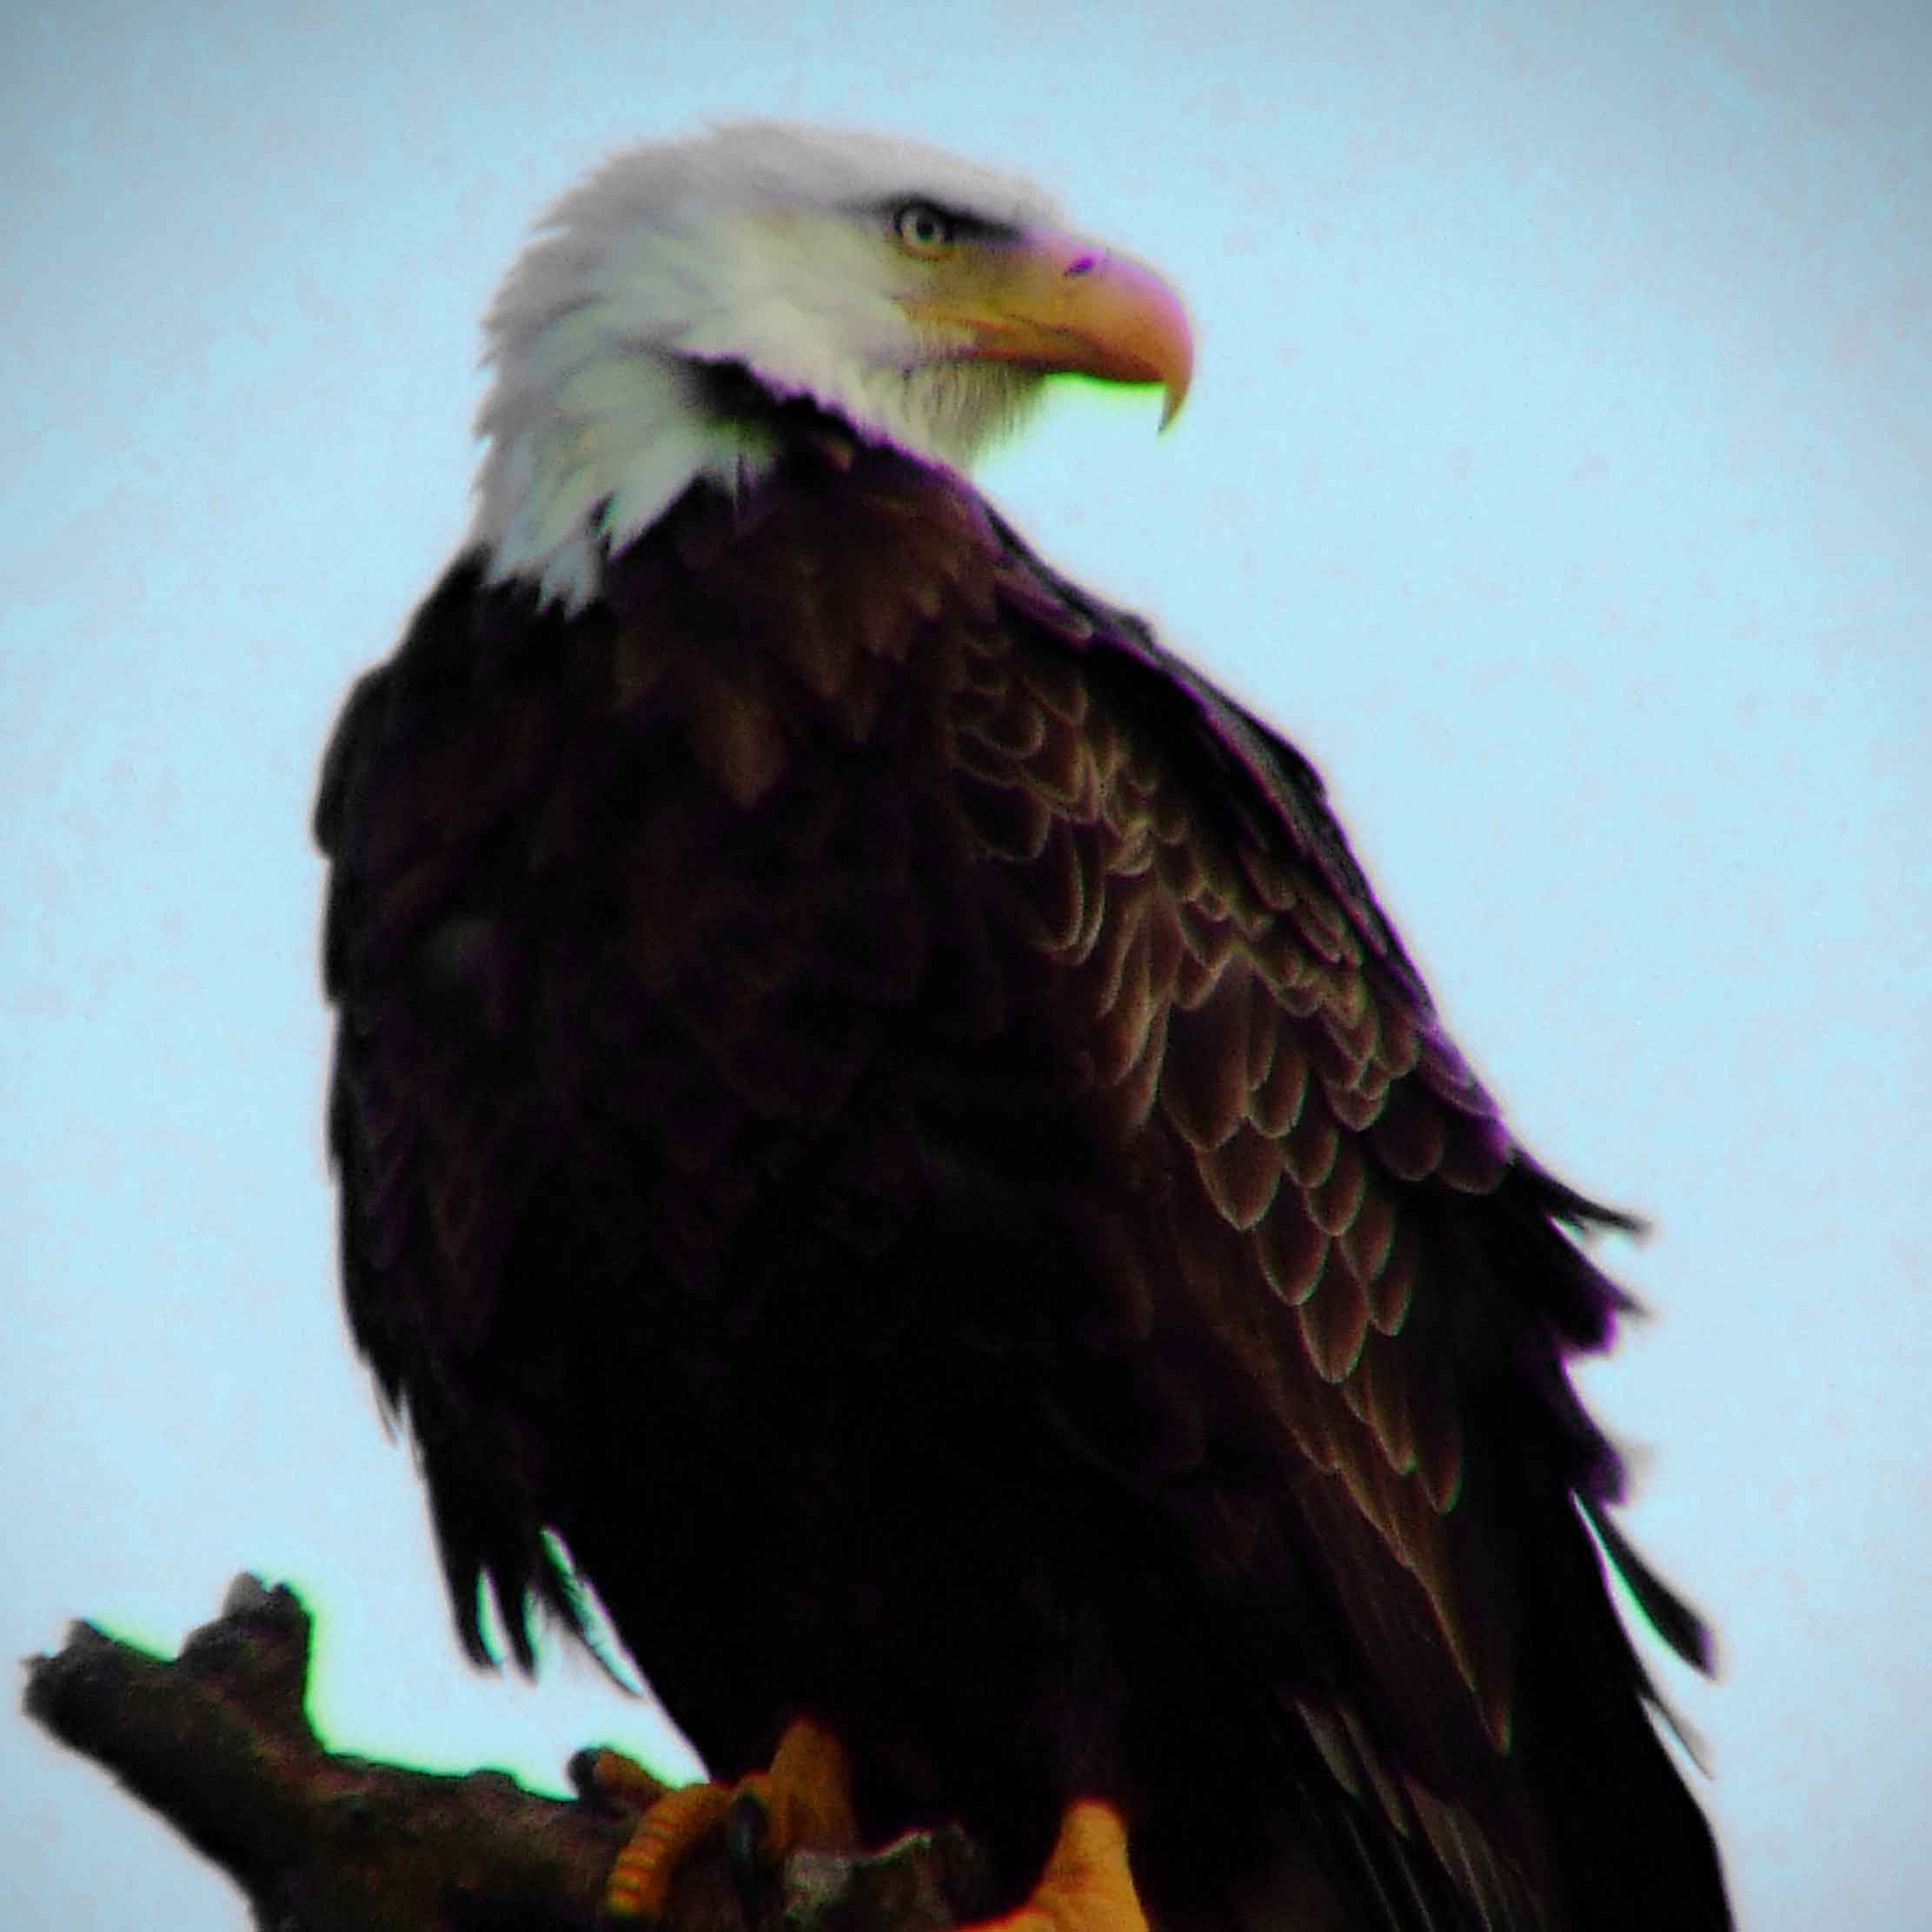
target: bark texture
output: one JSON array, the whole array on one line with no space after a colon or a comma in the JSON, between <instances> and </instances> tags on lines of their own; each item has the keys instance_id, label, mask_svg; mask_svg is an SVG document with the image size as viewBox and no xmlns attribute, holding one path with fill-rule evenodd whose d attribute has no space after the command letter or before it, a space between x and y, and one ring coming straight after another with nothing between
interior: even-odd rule
<instances>
[{"instance_id":1,"label":"bark texture","mask_svg":"<svg viewBox=\"0 0 1932 1932\"><path fill-rule=\"evenodd\" d=\"M305 1715L311 1620L295 1592L243 1575L229 1589L220 1618L192 1633L176 1660L160 1659L77 1622L59 1653L29 1660L25 1710L50 1735L110 1770L129 1791L231 1876L250 1901L257 1925L280 1932L560 1932L597 1926L603 1881L634 1818L590 1788L571 1802L530 1792L499 1770L451 1776L326 1751ZM979 1860L964 1835L953 1829L909 1837L874 1856L852 1859L799 1853L766 1882L744 1884L721 1842L694 1857L681 1874L662 1932L942 1932L979 1912Z\"/></svg>"}]
</instances>

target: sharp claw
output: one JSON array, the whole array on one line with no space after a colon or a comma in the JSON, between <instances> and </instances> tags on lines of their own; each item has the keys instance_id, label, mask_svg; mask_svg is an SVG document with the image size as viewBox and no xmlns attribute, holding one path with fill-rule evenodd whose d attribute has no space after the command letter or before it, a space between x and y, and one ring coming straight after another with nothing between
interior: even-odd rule
<instances>
[{"instance_id":1,"label":"sharp claw","mask_svg":"<svg viewBox=\"0 0 1932 1932\"><path fill-rule=\"evenodd\" d=\"M756 1790L742 1789L734 1797L725 1820L726 1846L740 1902L748 1922L758 1922L768 1888L770 1874L770 1818L767 1805Z\"/></svg>"},{"instance_id":2,"label":"sharp claw","mask_svg":"<svg viewBox=\"0 0 1932 1932\"><path fill-rule=\"evenodd\" d=\"M577 1750L568 1759L565 1771L579 1803L614 1816L626 1809L599 1773L599 1759L603 1754L600 1747L590 1746Z\"/></svg>"},{"instance_id":3,"label":"sharp claw","mask_svg":"<svg viewBox=\"0 0 1932 1932\"><path fill-rule=\"evenodd\" d=\"M566 1763L566 1773L579 1802L601 1801L604 1795L596 1776L597 1747L585 1747L571 1754Z\"/></svg>"}]
</instances>

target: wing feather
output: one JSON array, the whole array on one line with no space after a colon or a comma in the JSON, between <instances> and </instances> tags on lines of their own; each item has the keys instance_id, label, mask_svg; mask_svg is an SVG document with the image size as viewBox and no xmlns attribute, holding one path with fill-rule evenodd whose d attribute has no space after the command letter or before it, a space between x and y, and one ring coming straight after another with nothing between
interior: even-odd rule
<instances>
[{"instance_id":1,"label":"wing feather","mask_svg":"<svg viewBox=\"0 0 1932 1932\"><path fill-rule=\"evenodd\" d=\"M673 1317L645 1344L641 1267L681 1311L720 1301L719 1228L765 1223L829 1254L834 1280L888 1251L920 1187L969 1227L990 1214L1072 1256L1068 1307L1005 1312L1042 1326L984 1346L1082 1454L1152 1511L1271 1706L1291 1762L1394 1927L1533 1925L1561 1858L1517 1776L1526 1761L1587 1783L1546 1737L1562 1641L1548 1630L1585 1597L1591 1666L1646 1688L1609 1613L1574 1499L1669 1640L1697 1656L1703 1630L1608 1524L1617 1467L1565 1380L1564 1351L1603 1342L1620 1298L1564 1231L1611 1218L1533 1166L1452 1045L1299 755L1159 647L1143 625L1065 584L953 480L871 451L841 467L839 488L689 507L611 564L605 600L568 624L462 564L420 614L407 649L353 696L325 771L317 833L334 865L325 952L342 1024L330 1111L355 1334L421 1444L463 1641L481 1654L480 1588L494 1588L514 1650L528 1662L528 1597L573 1616L569 1577L546 1534L587 1437L534 1426L609 1358L688 1401ZM627 1269L588 1338L527 1284L596 1278L621 1252ZM884 1096L919 1119L916 1143L864 1117L810 1181L830 1129ZM595 939L532 965L551 920ZM756 1730L707 1682L721 1736ZM797 1321L781 1298L720 1319ZM812 758L842 746L838 780L813 785ZM881 1325L934 1319L912 1294Z\"/></svg>"},{"instance_id":2,"label":"wing feather","mask_svg":"<svg viewBox=\"0 0 1932 1932\"><path fill-rule=\"evenodd\" d=\"M1577 1196L1555 1197L1509 1136L1494 1102L1450 1042L1418 975L1380 912L1304 760L1157 647L1141 625L1065 586L1004 529L998 581L1004 621L1035 641L1013 664L1044 709L1065 714L1067 665L1084 667L1083 733L1107 720L1108 760L1080 765L1071 737L1047 732L1062 755L1050 787L1028 773L1033 793L1092 835L1093 947L1056 960L1085 1077L1126 1145L1167 1141L1175 1264L1151 1278L1163 1329L1196 1318L1222 1335L1246 1334L1251 1384L1273 1414L1286 1489L1312 1510L1290 1535L1323 1550L1337 1616L1367 1655L1369 1693L1290 1681L1282 1695L1305 1715L1311 1689L1352 1729L1353 1788L1435 1849L1485 1924L1538 1923L1532 1876L1549 1854L1509 1797L1508 1754L1531 1663L1518 1597L1529 1595L1522 1512L1590 1501L1616 1462L1567 1391L1564 1351L1605 1339L1616 1294L1548 1218L1570 1207L1580 1224L1616 1219ZM1272 1309L1258 1353L1238 1296L1259 1291ZM1697 1635L1660 1604L1659 1628L1691 1656ZM1392 1764L1426 1779L1411 1811ZM1420 1602L1422 1623L1388 1615L1403 1600ZM1339 1537L1338 1510L1370 1533ZM1340 1763L1332 1727L1322 1751Z\"/></svg>"}]
</instances>

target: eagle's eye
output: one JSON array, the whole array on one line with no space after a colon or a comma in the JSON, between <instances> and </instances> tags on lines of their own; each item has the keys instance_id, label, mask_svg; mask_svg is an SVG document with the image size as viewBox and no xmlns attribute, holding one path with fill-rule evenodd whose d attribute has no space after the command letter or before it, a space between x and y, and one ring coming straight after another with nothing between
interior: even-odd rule
<instances>
[{"instance_id":1,"label":"eagle's eye","mask_svg":"<svg viewBox=\"0 0 1932 1932\"><path fill-rule=\"evenodd\" d=\"M927 202L913 201L899 207L893 217L893 231L900 245L913 254L932 258L946 254L958 237L959 223L942 209Z\"/></svg>"}]
</instances>

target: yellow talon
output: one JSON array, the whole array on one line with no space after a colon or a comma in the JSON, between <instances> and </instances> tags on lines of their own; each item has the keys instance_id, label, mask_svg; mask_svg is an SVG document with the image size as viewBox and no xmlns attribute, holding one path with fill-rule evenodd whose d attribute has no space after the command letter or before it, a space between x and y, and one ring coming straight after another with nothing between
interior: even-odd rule
<instances>
[{"instance_id":1,"label":"yellow talon","mask_svg":"<svg viewBox=\"0 0 1932 1932\"><path fill-rule=\"evenodd\" d=\"M619 1856L605 1884L604 1909L607 1915L622 1918L661 1918L677 1869L691 1849L723 1819L734 1795L730 1787L704 1783L666 1792L648 1807Z\"/></svg>"},{"instance_id":2,"label":"yellow talon","mask_svg":"<svg viewBox=\"0 0 1932 1932\"><path fill-rule=\"evenodd\" d=\"M1101 1800L1082 1799L1069 1806L1040 1881L1026 1901L1013 1911L974 1929L973 1932L1148 1932L1147 1922L1131 1875L1126 1830L1117 1809Z\"/></svg>"},{"instance_id":3,"label":"yellow talon","mask_svg":"<svg viewBox=\"0 0 1932 1932\"><path fill-rule=\"evenodd\" d=\"M588 1761L588 1781L603 1797L642 1809L663 1796L667 1788L638 1762L614 1749L601 1747L581 1755ZM587 1774L576 1769L581 1759L573 1760L573 1776L581 1777Z\"/></svg>"},{"instance_id":4,"label":"yellow talon","mask_svg":"<svg viewBox=\"0 0 1932 1932\"><path fill-rule=\"evenodd\" d=\"M655 1920L662 1917L677 1871L692 1851L724 1822L740 1796L754 1799L766 1815L761 1853L774 1864L798 1849L852 1853L860 1849L857 1818L850 1796L850 1763L837 1738L813 1720L800 1718L787 1729L768 1770L752 1774L734 1785L710 1783L666 1791L639 1766L613 1752L598 1753L591 1775L607 1796L644 1803L644 1811L606 1882L603 1912L614 1920ZM1131 1872L1125 1826L1112 1804L1084 1798L1068 1807L1040 1880L1021 1906L968 1932L1150 1932Z\"/></svg>"},{"instance_id":5,"label":"yellow talon","mask_svg":"<svg viewBox=\"0 0 1932 1932\"><path fill-rule=\"evenodd\" d=\"M855 1852L860 1848L857 1821L850 1793L850 1763L841 1743L828 1731L811 1719L799 1719L787 1727L767 1772L751 1775L737 1789L755 1796L765 1807L767 1821L767 1845L773 1859L800 1847L829 1852Z\"/></svg>"},{"instance_id":6,"label":"yellow talon","mask_svg":"<svg viewBox=\"0 0 1932 1932\"><path fill-rule=\"evenodd\" d=\"M809 1719L800 1719L788 1727L767 1771L753 1774L734 1786L709 1782L664 1792L641 1768L616 1753L601 1752L594 1763L593 1776L608 1796L645 1802L647 1807L606 1881L602 1912L611 1919L661 1919L677 1872L692 1851L723 1822L740 1796L754 1798L765 1811L764 1852L774 1863L800 1847L829 1851L856 1851L859 1844L856 1818L849 1792L849 1765L843 1749L830 1733Z\"/></svg>"}]
</instances>

